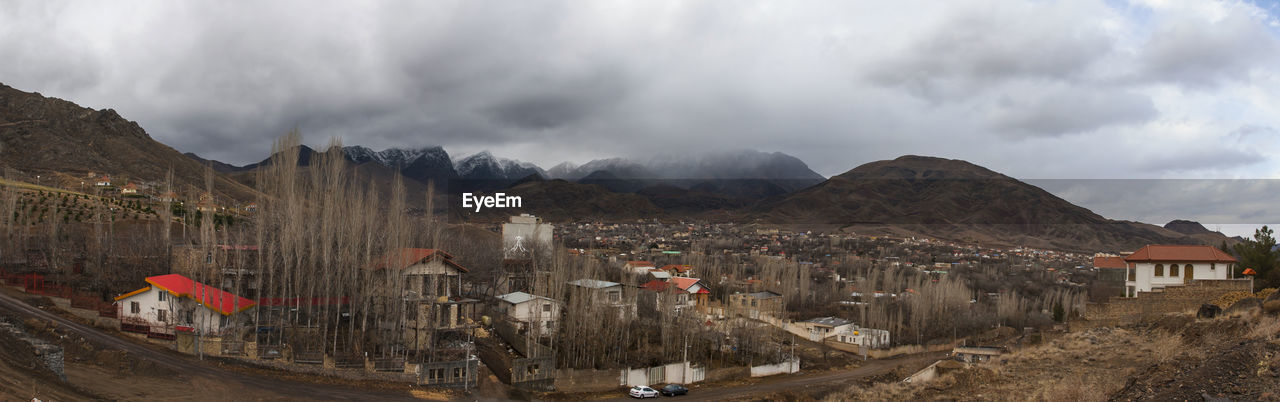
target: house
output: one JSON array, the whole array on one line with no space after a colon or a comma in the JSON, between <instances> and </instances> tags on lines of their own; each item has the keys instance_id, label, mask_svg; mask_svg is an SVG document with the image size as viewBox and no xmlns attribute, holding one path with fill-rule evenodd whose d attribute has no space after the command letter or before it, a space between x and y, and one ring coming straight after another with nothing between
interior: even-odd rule
<instances>
[{"instance_id":1,"label":"house","mask_svg":"<svg viewBox=\"0 0 1280 402\"><path fill-rule=\"evenodd\" d=\"M634 319L636 311L635 293L633 289L619 283L593 279L580 279L568 282L568 300L572 303L576 301L585 299L591 305L610 307L618 310L619 317L625 319Z\"/></svg>"},{"instance_id":2,"label":"house","mask_svg":"<svg viewBox=\"0 0 1280 402\"><path fill-rule=\"evenodd\" d=\"M138 192L138 186L133 183L129 183L122 187L120 191L122 195L136 195Z\"/></svg>"},{"instance_id":3,"label":"house","mask_svg":"<svg viewBox=\"0 0 1280 402\"><path fill-rule=\"evenodd\" d=\"M627 261L624 265L624 270L634 273L641 274L647 274L650 270L655 269L655 265L651 262L647 261Z\"/></svg>"},{"instance_id":4,"label":"house","mask_svg":"<svg viewBox=\"0 0 1280 402\"><path fill-rule=\"evenodd\" d=\"M683 309L693 307L705 308L708 304L708 299L710 291L706 283L696 278L673 277L665 281L655 279L641 285L641 302L647 311L657 312L666 307L678 312Z\"/></svg>"},{"instance_id":5,"label":"house","mask_svg":"<svg viewBox=\"0 0 1280 402\"><path fill-rule=\"evenodd\" d=\"M1224 280L1234 276L1231 272L1238 261L1230 255L1212 246L1200 245L1148 245L1124 258L1128 266L1125 292L1127 297L1136 297L1137 292L1149 292L1171 286L1182 286L1196 280Z\"/></svg>"},{"instance_id":6,"label":"house","mask_svg":"<svg viewBox=\"0 0 1280 402\"><path fill-rule=\"evenodd\" d=\"M109 176L104 174L95 182L95 186L102 187L107 187L111 186L111 182Z\"/></svg>"},{"instance_id":7,"label":"house","mask_svg":"<svg viewBox=\"0 0 1280 402\"><path fill-rule=\"evenodd\" d=\"M461 275L470 271L453 261L453 256L441 250L418 248L403 248L378 259L371 268L378 271L389 269L399 271L398 279L403 282L397 285L385 284L378 286L385 291L378 296L387 302L404 303L410 314L404 328L404 337L410 350L419 351L429 349L438 338L436 332L440 330L465 330L475 326L473 318L479 301L461 296ZM390 289L402 289L399 294L389 294ZM386 275L373 275L381 281Z\"/></svg>"},{"instance_id":8,"label":"house","mask_svg":"<svg viewBox=\"0 0 1280 402\"><path fill-rule=\"evenodd\" d=\"M643 282L647 282L655 280L661 281L665 281L670 280L673 276L667 271L660 270L655 268L647 271L645 275L642 279Z\"/></svg>"},{"instance_id":9,"label":"house","mask_svg":"<svg viewBox=\"0 0 1280 402\"><path fill-rule=\"evenodd\" d=\"M693 267L690 265L666 265L659 269L669 272L672 276L681 277L691 277L693 274Z\"/></svg>"},{"instance_id":10,"label":"house","mask_svg":"<svg viewBox=\"0 0 1280 402\"><path fill-rule=\"evenodd\" d=\"M890 335L889 331L881 329L863 328L854 325L849 327L845 327L842 332L838 332L833 336L828 338L828 341L837 342L855 345L863 346L870 349L882 349L890 347Z\"/></svg>"},{"instance_id":11,"label":"house","mask_svg":"<svg viewBox=\"0 0 1280 402\"><path fill-rule=\"evenodd\" d=\"M258 206L259 205L254 202L249 202L251 203L245 204L242 208L242 210L247 213L256 213L258 210Z\"/></svg>"},{"instance_id":12,"label":"house","mask_svg":"<svg viewBox=\"0 0 1280 402\"><path fill-rule=\"evenodd\" d=\"M835 336L842 334L851 333L855 326L851 321L840 318L827 316L816 318L796 323L800 328L807 330L810 341L821 342L828 337Z\"/></svg>"},{"instance_id":13,"label":"house","mask_svg":"<svg viewBox=\"0 0 1280 402\"><path fill-rule=\"evenodd\" d=\"M781 314L784 310L784 298L781 294L769 291L760 291L762 292L742 293L736 293L729 295L729 309L730 313L736 316L748 317L754 319L759 319L762 314L771 317L781 317Z\"/></svg>"},{"instance_id":14,"label":"house","mask_svg":"<svg viewBox=\"0 0 1280 402\"><path fill-rule=\"evenodd\" d=\"M115 298L123 330L172 336L175 331L194 332L198 334L215 334L226 328L234 325L238 314L255 306L253 301L196 281L179 274L158 275L144 279L150 285Z\"/></svg>"},{"instance_id":15,"label":"house","mask_svg":"<svg viewBox=\"0 0 1280 402\"><path fill-rule=\"evenodd\" d=\"M533 331L542 334L550 334L555 332L558 318L563 304L556 300L541 296L532 295L524 292L514 292L497 296L498 302L497 310L505 314L508 319L518 323L518 329Z\"/></svg>"}]
</instances>

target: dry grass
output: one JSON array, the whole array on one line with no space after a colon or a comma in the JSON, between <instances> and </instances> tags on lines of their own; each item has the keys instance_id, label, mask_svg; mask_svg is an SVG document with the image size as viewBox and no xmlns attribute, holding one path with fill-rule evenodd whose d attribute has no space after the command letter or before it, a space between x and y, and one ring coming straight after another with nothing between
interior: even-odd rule
<instances>
[{"instance_id":1,"label":"dry grass","mask_svg":"<svg viewBox=\"0 0 1280 402\"><path fill-rule=\"evenodd\" d=\"M1268 340L1274 339L1280 332L1280 317L1272 316L1264 316L1251 328L1248 335L1250 338Z\"/></svg>"}]
</instances>

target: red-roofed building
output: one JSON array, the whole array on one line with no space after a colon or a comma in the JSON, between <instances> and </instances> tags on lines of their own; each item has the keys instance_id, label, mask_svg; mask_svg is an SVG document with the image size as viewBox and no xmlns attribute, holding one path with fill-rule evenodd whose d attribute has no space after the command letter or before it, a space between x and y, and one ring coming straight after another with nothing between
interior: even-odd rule
<instances>
[{"instance_id":1,"label":"red-roofed building","mask_svg":"<svg viewBox=\"0 0 1280 402\"><path fill-rule=\"evenodd\" d=\"M139 329L144 326L149 328L148 332L171 334L175 331L193 331L203 334L217 333L234 323L240 313L255 306L253 301L196 281L179 274L169 274L145 278L149 286L114 298L120 307L120 317L122 324L132 325Z\"/></svg>"},{"instance_id":2,"label":"red-roofed building","mask_svg":"<svg viewBox=\"0 0 1280 402\"><path fill-rule=\"evenodd\" d=\"M641 303L645 304L647 310L656 311L665 306L678 311L685 308L694 307L705 308L708 304L708 299L711 292L705 282L695 278L673 277L666 281L655 279L641 285L642 293Z\"/></svg>"},{"instance_id":3,"label":"red-roofed building","mask_svg":"<svg viewBox=\"0 0 1280 402\"><path fill-rule=\"evenodd\" d=\"M1171 286L1182 286L1194 280L1221 280L1230 279L1233 275L1234 264L1238 262L1234 257L1212 246L1198 245L1148 245L1131 254L1123 259L1127 265L1126 296L1135 297L1138 292L1148 292Z\"/></svg>"},{"instance_id":4,"label":"red-roofed building","mask_svg":"<svg viewBox=\"0 0 1280 402\"><path fill-rule=\"evenodd\" d=\"M669 272L672 276L677 277L685 277L687 278L693 276L693 267L690 265L667 265L659 269Z\"/></svg>"}]
</instances>

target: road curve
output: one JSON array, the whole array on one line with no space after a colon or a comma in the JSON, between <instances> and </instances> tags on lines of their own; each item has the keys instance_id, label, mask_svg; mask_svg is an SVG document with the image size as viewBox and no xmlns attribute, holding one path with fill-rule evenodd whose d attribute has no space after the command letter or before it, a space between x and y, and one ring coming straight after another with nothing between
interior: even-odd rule
<instances>
[{"instance_id":1,"label":"road curve","mask_svg":"<svg viewBox=\"0 0 1280 402\"><path fill-rule=\"evenodd\" d=\"M0 307L18 314L56 323L92 342L112 348L124 350L140 358L187 375L204 377L220 381L233 381L249 387L281 395L281 397L315 400L417 400L406 393L397 393L379 390L365 390L325 384L308 383L270 377L252 375L202 364L159 350L124 340L95 328L84 325L29 305L10 295L0 291Z\"/></svg>"}]
</instances>

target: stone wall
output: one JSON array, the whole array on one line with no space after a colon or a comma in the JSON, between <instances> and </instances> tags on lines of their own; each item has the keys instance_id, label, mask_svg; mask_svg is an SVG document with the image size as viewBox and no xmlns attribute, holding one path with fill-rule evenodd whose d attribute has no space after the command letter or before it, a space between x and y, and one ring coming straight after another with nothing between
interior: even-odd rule
<instances>
[{"instance_id":1,"label":"stone wall","mask_svg":"<svg viewBox=\"0 0 1280 402\"><path fill-rule=\"evenodd\" d=\"M1106 303L1087 304L1083 317L1089 324L1106 326L1157 319L1167 314L1192 312L1203 304L1210 303L1224 293L1236 291L1250 291L1252 285L1249 279L1230 279L1226 280L1197 280L1188 285L1167 287L1160 291L1139 292L1135 298L1113 297Z\"/></svg>"}]
</instances>

